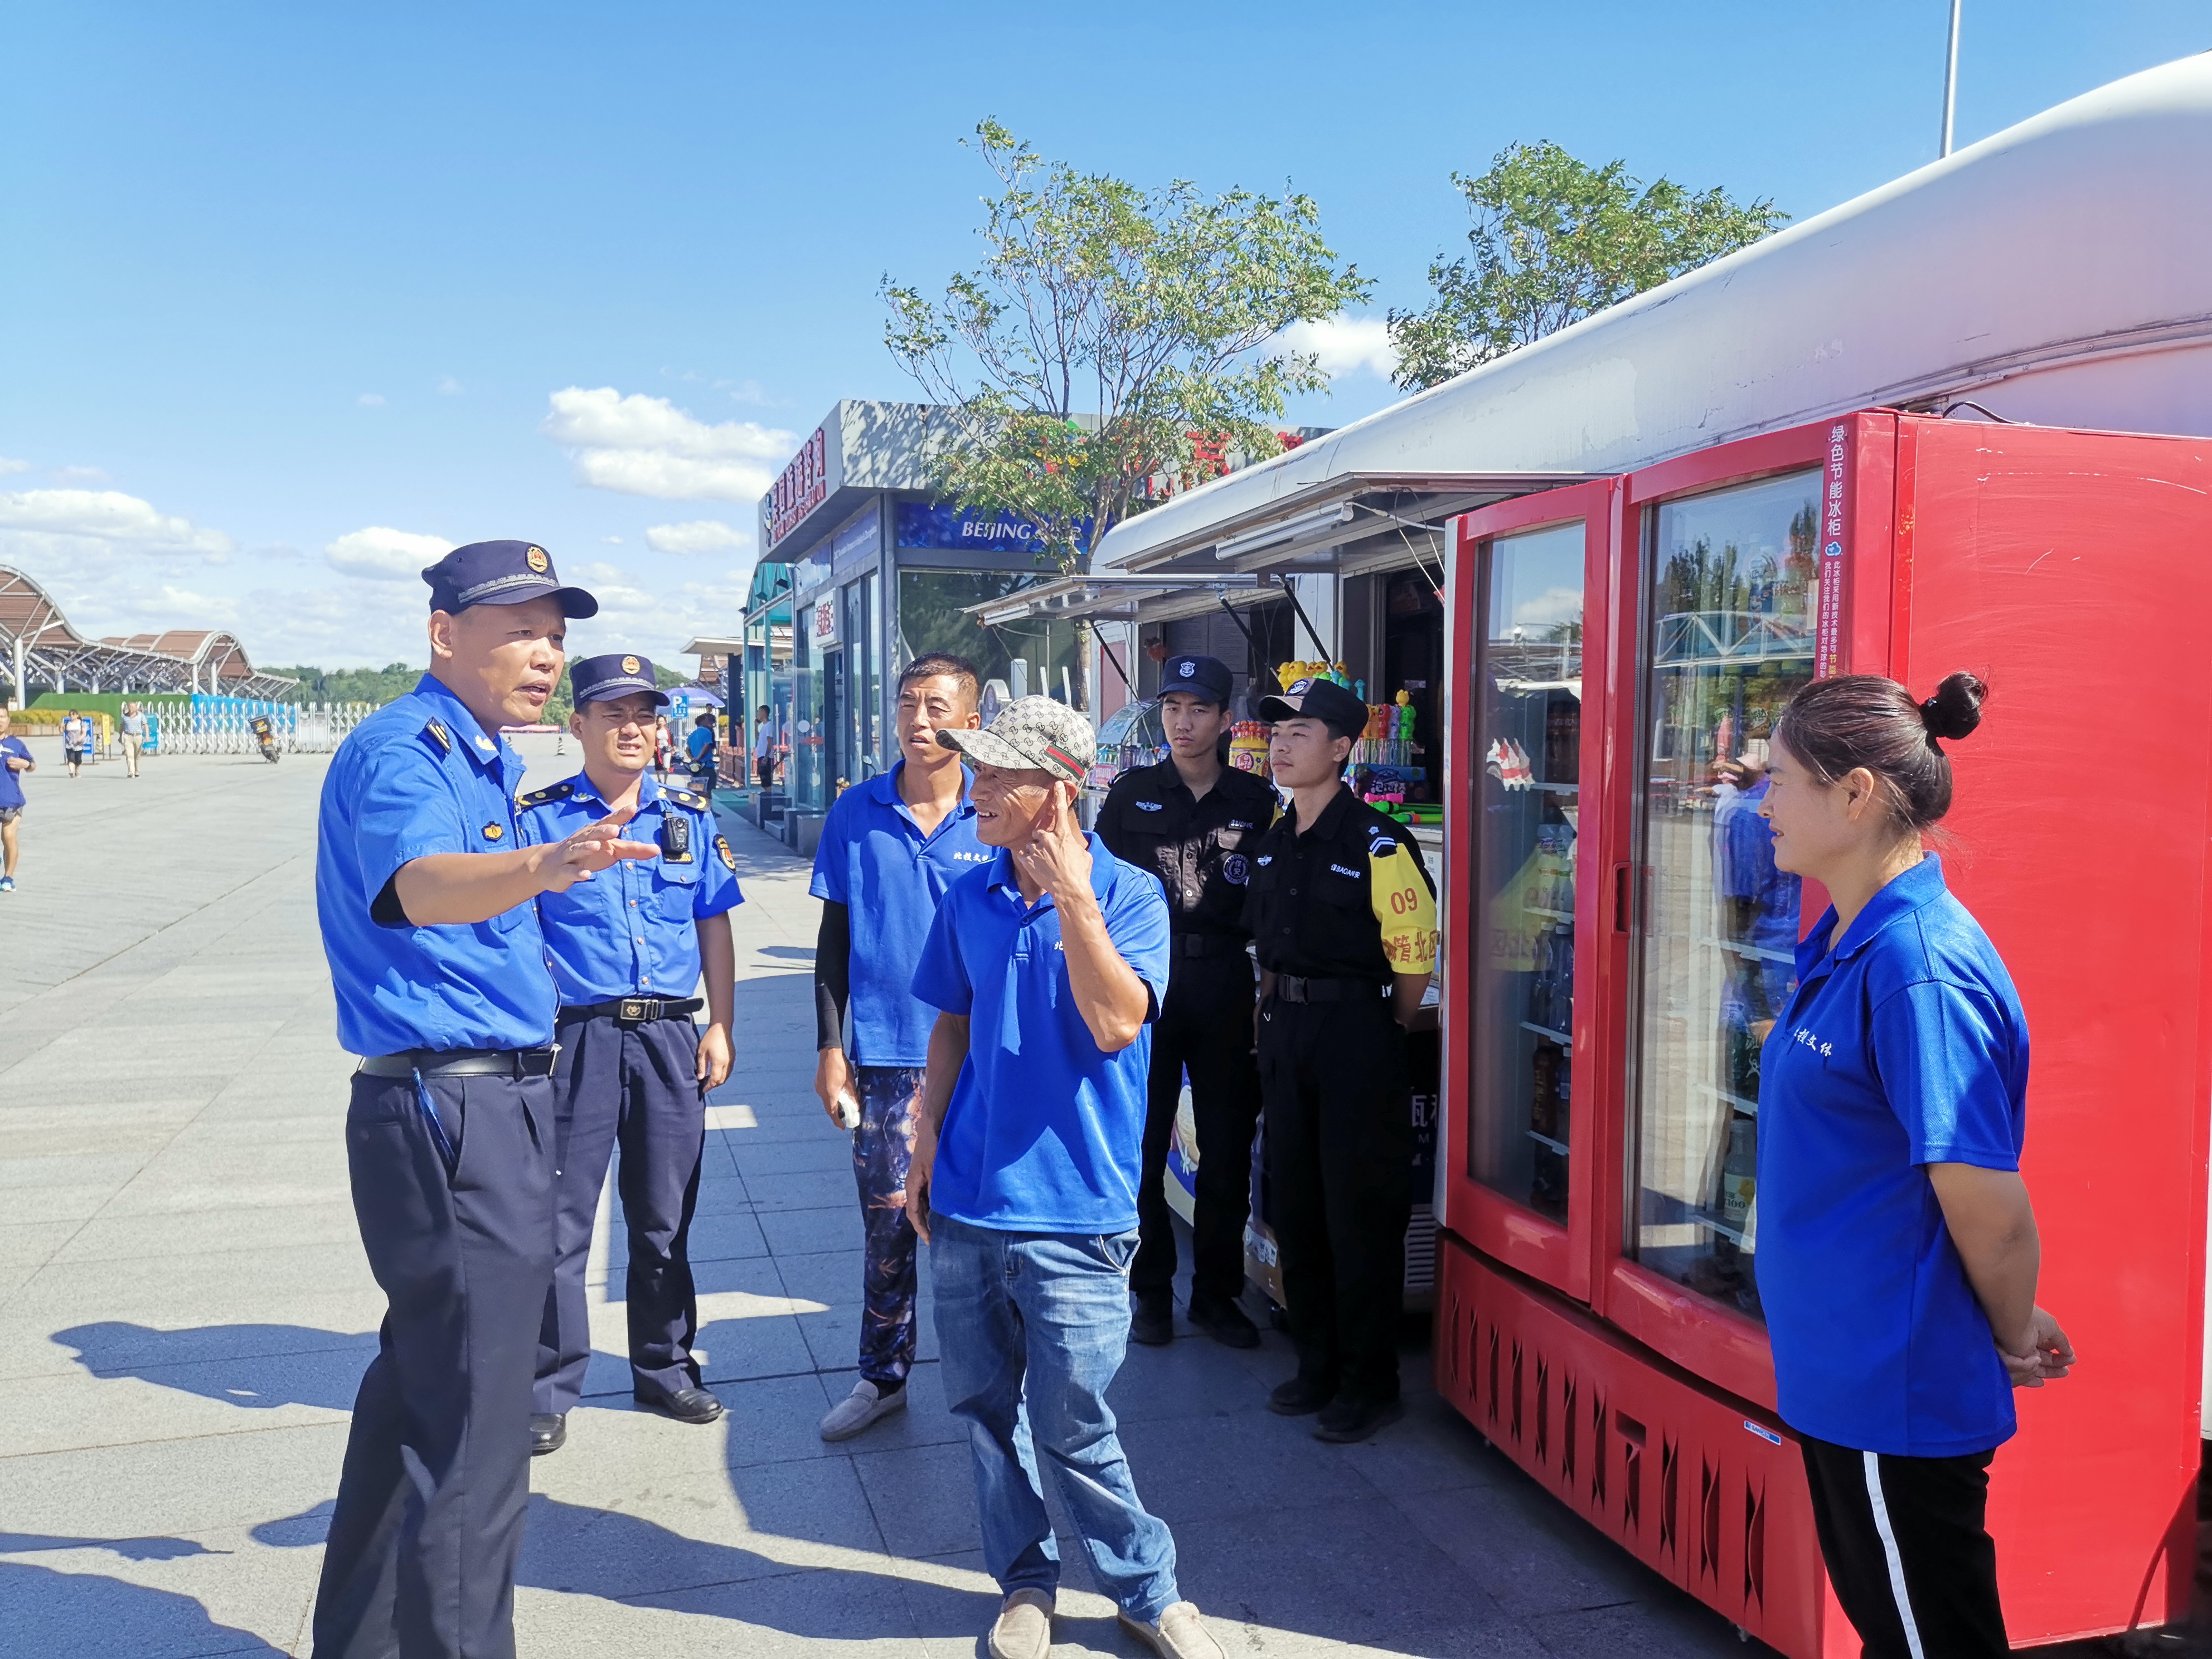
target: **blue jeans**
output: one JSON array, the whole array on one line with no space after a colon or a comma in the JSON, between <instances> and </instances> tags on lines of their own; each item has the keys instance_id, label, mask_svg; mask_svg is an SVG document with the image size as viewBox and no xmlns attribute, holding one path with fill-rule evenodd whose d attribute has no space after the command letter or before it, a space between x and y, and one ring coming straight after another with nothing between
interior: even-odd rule
<instances>
[{"instance_id":1,"label":"blue jeans","mask_svg":"<svg viewBox=\"0 0 2212 1659\"><path fill-rule=\"evenodd\" d=\"M1006 1595L1028 1589L1054 1594L1060 1578L1060 1556L1042 1492L1036 1452L1054 1468L1060 1494L1103 1589L1129 1617L1150 1624L1178 1599L1173 1538L1165 1524L1145 1510L1136 1493L1105 1395L1124 1357L1130 1320L1127 1273L1139 1239L1136 1230L1112 1237L1002 1232L937 1217L932 1218L932 1267L942 1380L951 1412L968 1421L986 1565Z\"/></svg>"}]
</instances>

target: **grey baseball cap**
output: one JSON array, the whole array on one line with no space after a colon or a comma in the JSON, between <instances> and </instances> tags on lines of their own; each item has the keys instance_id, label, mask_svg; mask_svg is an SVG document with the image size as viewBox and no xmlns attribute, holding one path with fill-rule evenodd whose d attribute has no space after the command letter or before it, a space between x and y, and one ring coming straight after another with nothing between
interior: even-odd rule
<instances>
[{"instance_id":1,"label":"grey baseball cap","mask_svg":"<svg viewBox=\"0 0 2212 1659\"><path fill-rule=\"evenodd\" d=\"M1041 769L1070 782L1080 783L1095 757L1095 738L1087 719L1072 708L1051 697L1035 696L1020 698L1008 705L987 729L939 730L936 739L941 745L960 750L976 763L1010 769Z\"/></svg>"}]
</instances>

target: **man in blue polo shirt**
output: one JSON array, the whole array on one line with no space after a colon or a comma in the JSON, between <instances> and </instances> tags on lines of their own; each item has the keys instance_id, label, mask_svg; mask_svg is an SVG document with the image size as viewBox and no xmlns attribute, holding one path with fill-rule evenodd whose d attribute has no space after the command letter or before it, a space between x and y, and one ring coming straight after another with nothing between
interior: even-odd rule
<instances>
[{"instance_id":1,"label":"man in blue polo shirt","mask_svg":"<svg viewBox=\"0 0 2212 1659\"><path fill-rule=\"evenodd\" d=\"M974 665L959 657L931 653L909 664L900 678L896 720L901 761L888 773L847 790L830 808L817 853L811 893L823 902L815 966L818 1060L815 1088L832 1121L853 1133L853 1157L864 1222L864 1308L856 1386L821 1421L824 1440L848 1439L906 1404L905 1383L915 1352L916 1237L905 1212L905 1188L915 1133L913 1118L935 1011L915 999L914 971L942 895L953 880L990 858L976 838L960 753L937 742L939 731L976 728L979 676Z\"/></svg>"},{"instance_id":2,"label":"man in blue polo shirt","mask_svg":"<svg viewBox=\"0 0 2212 1659\"><path fill-rule=\"evenodd\" d=\"M1005 1596L987 1643L992 1659L1047 1659L1060 1562L1037 1470L1040 1459L1054 1467L1065 1507L1124 1626L1167 1659L1219 1659L1221 1650L1177 1589L1173 1538L1137 1496L1105 1395L1124 1356L1131 1322L1127 1277L1135 1250L1152 1023L1168 988L1170 913L1158 878L1117 860L1076 818L1076 794L1095 750L1084 717L1048 697L1012 702L986 731L947 730L938 739L974 762L976 835L997 856L953 884L940 904L914 980L915 994L937 1008L908 1189L908 1209L930 1246L943 1383L951 1411L968 1420L986 1563Z\"/></svg>"}]
</instances>

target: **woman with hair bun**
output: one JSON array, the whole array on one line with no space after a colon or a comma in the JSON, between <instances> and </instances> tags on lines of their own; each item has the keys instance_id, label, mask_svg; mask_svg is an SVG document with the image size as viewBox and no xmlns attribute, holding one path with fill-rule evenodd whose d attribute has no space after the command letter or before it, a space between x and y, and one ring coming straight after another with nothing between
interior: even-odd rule
<instances>
[{"instance_id":1,"label":"woman with hair bun","mask_svg":"<svg viewBox=\"0 0 2212 1659\"><path fill-rule=\"evenodd\" d=\"M2034 1301L2040 1253L2033 1209L2019 1171L2029 1056L2027 1023L2008 972L1983 928L1947 890L1941 860L1923 842L1952 804L1952 769L1941 745L1975 731L1987 688L1960 672L1923 703L1887 678L1855 674L1813 682L1788 703L1771 735L1770 787L1759 811L1771 822L1777 867L1825 885L1833 904L1797 949L1798 988L1761 1054L1758 1276L1775 1360L1780 1414L1801 1438L1822 1554L1839 1601L1875 1659L1994 1659L2008 1651L1985 1508L1990 1462L2017 1426L2009 1391L2064 1376L2075 1357L2061 1328Z\"/></svg>"}]
</instances>

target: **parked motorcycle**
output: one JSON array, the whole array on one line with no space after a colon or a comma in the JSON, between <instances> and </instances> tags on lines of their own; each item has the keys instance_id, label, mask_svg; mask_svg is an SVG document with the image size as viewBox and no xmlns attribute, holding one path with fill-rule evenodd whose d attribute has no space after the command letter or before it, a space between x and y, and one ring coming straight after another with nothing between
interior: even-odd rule
<instances>
[{"instance_id":1,"label":"parked motorcycle","mask_svg":"<svg viewBox=\"0 0 2212 1659\"><path fill-rule=\"evenodd\" d=\"M258 743L262 757L271 764L279 761L281 752L271 721L266 717L257 716L249 720L250 727Z\"/></svg>"}]
</instances>

